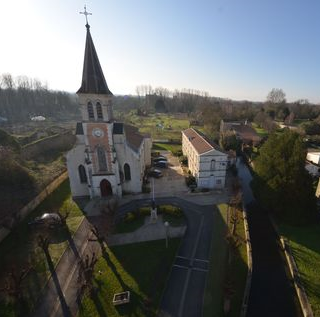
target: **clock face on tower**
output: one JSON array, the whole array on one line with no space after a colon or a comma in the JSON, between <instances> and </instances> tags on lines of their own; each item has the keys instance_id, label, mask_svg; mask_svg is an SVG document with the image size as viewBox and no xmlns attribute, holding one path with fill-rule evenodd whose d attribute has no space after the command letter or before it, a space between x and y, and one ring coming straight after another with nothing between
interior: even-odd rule
<instances>
[{"instance_id":1,"label":"clock face on tower","mask_svg":"<svg viewBox=\"0 0 320 317\"><path fill-rule=\"evenodd\" d=\"M102 130L98 128L94 128L92 132L93 136L98 137L102 137L104 134Z\"/></svg>"}]
</instances>

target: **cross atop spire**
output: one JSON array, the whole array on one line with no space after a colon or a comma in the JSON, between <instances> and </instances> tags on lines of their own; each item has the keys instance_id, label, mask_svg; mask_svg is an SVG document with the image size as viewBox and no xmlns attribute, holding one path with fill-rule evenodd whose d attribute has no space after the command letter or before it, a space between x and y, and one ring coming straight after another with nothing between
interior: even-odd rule
<instances>
[{"instance_id":1,"label":"cross atop spire","mask_svg":"<svg viewBox=\"0 0 320 317\"><path fill-rule=\"evenodd\" d=\"M92 15L92 13L87 12L86 7L86 5L84 5L84 12L79 12L79 14L81 14L85 15L86 21L86 26L89 26L87 17L88 15Z\"/></svg>"}]
</instances>

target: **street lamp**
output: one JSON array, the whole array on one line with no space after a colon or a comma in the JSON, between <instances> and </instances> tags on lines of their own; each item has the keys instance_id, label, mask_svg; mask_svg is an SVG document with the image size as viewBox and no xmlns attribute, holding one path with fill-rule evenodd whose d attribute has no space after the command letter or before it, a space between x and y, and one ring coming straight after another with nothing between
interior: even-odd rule
<instances>
[{"instance_id":1,"label":"street lamp","mask_svg":"<svg viewBox=\"0 0 320 317\"><path fill-rule=\"evenodd\" d=\"M168 238L169 234L168 236L169 230L169 222L166 221L164 224L165 228L166 244L166 248L168 248Z\"/></svg>"}]
</instances>

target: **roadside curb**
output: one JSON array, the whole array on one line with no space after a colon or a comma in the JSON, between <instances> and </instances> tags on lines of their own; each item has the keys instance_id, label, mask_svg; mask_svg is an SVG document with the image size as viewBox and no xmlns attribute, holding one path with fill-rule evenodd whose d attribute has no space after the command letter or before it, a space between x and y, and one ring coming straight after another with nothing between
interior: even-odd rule
<instances>
[{"instance_id":1,"label":"roadside curb","mask_svg":"<svg viewBox=\"0 0 320 317\"><path fill-rule=\"evenodd\" d=\"M278 227L273 218L269 214L269 218L279 238L283 252L284 252L289 270L293 281L297 296L299 300L300 306L304 317L314 317L313 312L301 280L300 274L292 253L292 251L288 242L282 235L281 237Z\"/></svg>"},{"instance_id":2,"label":"roadside curb","mask_svg":"<svg viewBox=\"0 0 320 317\"><path fill-rule=\"evenodd\" d=\"M246 242L248 266L248 270L247 275L245 287L242 304L240 316L245 317L247 313L247 309L248 305L250 291L251 287L252 273L252 252L250 236L249 228L247 218L247 213L244 205L242 205L243 215L244 228L245 230Z\"/></svg>"}]
</instances>

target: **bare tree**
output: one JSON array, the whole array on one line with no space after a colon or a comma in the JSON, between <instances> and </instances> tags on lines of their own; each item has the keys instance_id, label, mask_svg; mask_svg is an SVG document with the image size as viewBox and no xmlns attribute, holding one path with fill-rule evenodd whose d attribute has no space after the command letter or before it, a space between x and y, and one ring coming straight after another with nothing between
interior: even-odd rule
<instances>
[{"instance_id":1,"label":"bare tree","mask_svg":"<svg viewBox=\"0 0 320 317\"><path fill-rule=\"evenodd\" d=\"M269 92L269 93L267 96L267 102L268 102L272 104L285 104L286 100L286 95L282 89L274 88Z\"/></svg>"},{"instance_id":2,"label":"bare tree","mask_svg":"<svg viewBox=\"0 0 320 317\"><path fill-rule=\"evenodd\" d=\"M45 254L48 254L49 245L50 241L48 237L46 236L40 235L39 234L37 238L38 246L41 247Z\"/></svg>"},{"instance_id":3,"label":"bare tree","mask_svg":"<svg viewBox=\"0 0 320 317\"><path fill-rule=\"evenodd\" d=\"M78 282L83 293L86 289L92 296L93 292L93 283L94 267L97 262L97 258L95 252L93 252L91 258L90 258L88 254L86 255L85 260L80 260L79 264L80 264L78 275Z\"/></svg>"},{"instance_id":4,"label":"bare tree","mask_svg":"<svg viewBox=\"0 0 320 317\"><path fill-rule=\"evenodd\" d=\"M5 280L4 285L1 289L0 287L0 292L4 292L7 296L11 297L16 303L21 301L23 294L23 286L22 284L24 279L25 279L32 268L31 266L27 266L29 267L23 269L19 271L12 267L8 276Z\"/></svg>"},{"instance_id":5,"label":"bare tree","mask_svg":"<svg viewBox=\"0 0 320 317\"><path fill-rule=\"evenodd\" d=\"M5 89L14 89L15 87L15 83L13 78L11 74L7 73L3 74L2 73L1 82L1 87Z\"/></svg>"}]
</instances>

